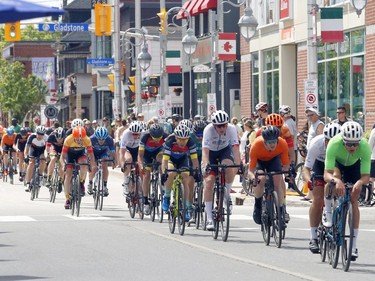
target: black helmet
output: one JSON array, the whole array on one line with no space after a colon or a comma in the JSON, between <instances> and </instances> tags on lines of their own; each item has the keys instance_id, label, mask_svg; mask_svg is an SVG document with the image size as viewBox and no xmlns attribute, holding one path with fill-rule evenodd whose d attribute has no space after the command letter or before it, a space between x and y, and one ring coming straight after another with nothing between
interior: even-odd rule
<instances>
[{"instance_id":1,"label":"black helmet","mask_svg":"<svg viewBox=\"0 0 375 281\"><path fill-rule=\"evenodd\" d=\"M193 133L197 135L198 134L203 134L203 131L206 126L206 123L205 122L201 120L198 120L193 123Z\"/></svg>"},{"instance_id":2,"label":"black helmet","mask_svg":"<svg viewBox=\"0 0 375 281\"><path fill-rule=\"evenodd\" d=\"M23 136L26 136L27 134L27 130L25 128L21 128L20 130L20 134Z\"/></svg>"},{"instance_id":3,"label":"black helmet","mask_svg":"<svg viewBox=\"0 0 375 281\"><path fill-rule=\"evenodd\" d=\"M266 126L262 131L262 136L266 141L273 140L277 140L277 139L279 136L280 132L278 128L274 126Z\"/></svg>"},{"instance_id":4,"label":"black helmet","mask_svg":"<svg viewBox=\"0 0 375 281\"><path fill-rule=\"evenodd\" d=\"M182 120L182 116L179 114L173 114L172 116L172 120L177 121L178 121Z\"/></svg>"},{"instance_id":5,"label":"black helmet","mask_svg":"<svg viewBox=\"0 0 375 281\"><path fill-rule=\"evenodd\" d=\"M151 137L155 138L159 138L163 136L163 132L164 132L163 128L158 124L154 124L150 127L149 132L151 136Z\"/></svg>"}]
</instances>

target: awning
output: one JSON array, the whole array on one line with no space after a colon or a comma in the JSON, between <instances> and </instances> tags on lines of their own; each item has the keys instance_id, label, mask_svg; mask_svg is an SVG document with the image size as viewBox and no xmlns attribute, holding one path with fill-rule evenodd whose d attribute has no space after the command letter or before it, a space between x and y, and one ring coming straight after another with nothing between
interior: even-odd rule
<instances>
[{"instance_id":1,"label":"awning","mask_svg":"<svg viewBox=\"0 0 375 281\"><path fill-rule=\"evenodd\" d=\"M202 9L202 4L206 1L204 0L199 0L196 2L196 6L195 4L194 7L192 11L192 15L194 16L198 15L198 14L203 12Z\"/></svg>"},{"instance_id":2,"label":"awning","mask_svg":"<svg viewBox=\"0 0 375 281\"><path fill-rule=\"evenodd\" d=\"M177 15L176 19L186 19L187 17L183 9L187 10L192 17L192 10L195 5L199 0L192 0L190 1L185 2L182 8Z\"/></svg>"},{"instance_id":3,"label":"awning","mask_svg":"<svg viewBox=\"0 0 375 281\"><path fill-rule=\"evenodd\" d=\"M204 0L203 4L201 6L201 12L205 12L211 9L216 9L217 7L217 0Z\"/></svg>"}]
</instances>

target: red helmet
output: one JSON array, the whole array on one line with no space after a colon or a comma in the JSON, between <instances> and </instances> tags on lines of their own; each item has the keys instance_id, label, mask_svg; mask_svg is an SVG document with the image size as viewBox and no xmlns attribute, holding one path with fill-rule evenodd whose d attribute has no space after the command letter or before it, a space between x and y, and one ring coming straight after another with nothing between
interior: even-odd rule
<instances>
[{"instance_id":1,"label":"red helmet","mask_svg":"<svg viewBox=\"0 0 375 281\"><path fill-rule=\"evenodd\" d=\"M79 126L73 128L73 132L72 133L74 138L82 138L86 137L86 131L83 127Z\"/></svg>"}]
</instances>

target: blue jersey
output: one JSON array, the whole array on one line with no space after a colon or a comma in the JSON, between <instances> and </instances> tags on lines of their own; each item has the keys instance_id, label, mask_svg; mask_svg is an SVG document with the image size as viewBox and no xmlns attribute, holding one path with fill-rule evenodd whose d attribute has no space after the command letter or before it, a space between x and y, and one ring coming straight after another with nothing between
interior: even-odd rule
<instances>
[{"instance_id":1,"label":"blue jersey","mask_svg":"<svg viewBox=\"0 0 375 281\"><path fill-rule=\"evenodd\" d=\"M94 135L93 134L90 138L92 145L93 151L96 159L105 157L108 158L111 153L115 153L115 148L113 138L110 136L107 137L102 145L99 144L98 138Z\"/></svg>"}]
</instances>

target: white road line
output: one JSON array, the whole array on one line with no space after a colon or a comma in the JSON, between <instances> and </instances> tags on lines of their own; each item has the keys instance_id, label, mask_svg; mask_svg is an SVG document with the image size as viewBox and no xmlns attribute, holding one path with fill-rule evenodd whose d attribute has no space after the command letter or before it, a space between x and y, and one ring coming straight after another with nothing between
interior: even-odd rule
<instances>
[{"instance_id":1,"label":"white road line","mask_svg":"<svg viewBox=\"0 0 375 281\"><path fill-rule=\"evenodd\" d=\"M95 214L85 214L81 215L79 217L70 215L64 215L62 216L66 217L70 219L77 220L109 220L112 218L108 217L102 216Z\"/></svg>"},{"instance_id":2,"label":"white road line","mask_svg":"<svg viewBox=\"0 0 375 281\"><path fill-rule=\"evenodd\" d=\"M28 222L37 221L29 216L0 216L0 222Z\"/></svg>"}]
</instances>

